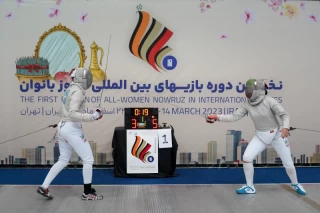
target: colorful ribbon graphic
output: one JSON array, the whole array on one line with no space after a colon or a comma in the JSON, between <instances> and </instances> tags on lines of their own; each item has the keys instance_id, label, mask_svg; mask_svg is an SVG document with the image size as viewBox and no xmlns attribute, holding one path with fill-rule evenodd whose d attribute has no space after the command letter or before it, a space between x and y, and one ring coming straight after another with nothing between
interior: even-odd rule
<instances>
[{"instance_id":1,"label":"colorful ribbon graphic","mask_svg":"<svg viewBox=\"0 0 320 213\"><path fill-rule=\"evenodd\" d=\"M169 40L172 36L173 32L165 27L163 29L161 33L160 32L162 28L162 24L153 18L152 17L152 22L148 30L147 29L151 16L146 12L142 11L138 11L139 15L139 20L134 31L130 40L129 48L131 53L135 56L150 64L156 71L160 72L158 68L164 70L161 63L166 54L168 54L173 49L167 46L163 47Z\"/></svg>"}]
</instances>

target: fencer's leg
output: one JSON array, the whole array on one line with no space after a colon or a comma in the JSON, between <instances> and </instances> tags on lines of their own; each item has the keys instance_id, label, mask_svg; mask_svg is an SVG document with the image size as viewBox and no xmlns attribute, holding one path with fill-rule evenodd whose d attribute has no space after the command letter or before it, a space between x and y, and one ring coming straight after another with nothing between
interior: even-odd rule
<instances>
[{"instance_id":1,"label":"fencer's leg","mask_svg":"<svg viewBox=\"0 0 320 213\"><path fill-rule=\"evenodd\" d=\"M243 167L245 175L246 181L246 185L245 185L235 191L239 194L254 194L256 191L254 187L253 182L254 172L253 161L257 156L260 153L266 148L266 144L261 141L256 135L251 141L247 147L243 156Z\"/></svg>"},{"instance_id":2,"label":"fencer's leg","mask_svg":"<svg viewBox=\"0 0 320 213\"><path fill-rule=\"evenodd\" d=\"M277 137L279 138L274 139L271 144L274 148L278 154L282 161L282 163L286 170L286 172L291 181L291 187L296 190L296 192L302 195L306 195L306 192L302 185L298 183L296 171L291 155L291 151L289 146L289 142L287 138Z\"/></svg>"},{"instance_id":3,"label":"fencer's leg","mask_svg":"<svg viewBox=\"0 0 320 213\"><path fill-rule=\"evenodd\" d=\"M82 199L85 200L102 200L104 196L98 195L97 196L95 189L91 188L92 180L92 176L93 170L92 168L94 160L93 154L88 140L85 136L82 130L78 132L83 136L81 137L80 138L78 133L71 144L76 152L82 160L83 162L83 174L84 188L84 192L82 195Z\"/></svg>"},{"instance_id":4,"label":"fencer's leg","mask_svg":"<svg viewBox=\"0 0 320 213\"><path fill-rule=\"evenodd\" d=\"M72 153L72 147L61 138L59 136L59 148L60 154L58 162L55 163L50 170L45 179L42 185L38 188L37 192L42 195L48 198L50 198L52 199L53 197L49 192L48 188L51 183L54 179L61 171L64 167L65 168L70 160Z\"/></svg>"}]
</instances>

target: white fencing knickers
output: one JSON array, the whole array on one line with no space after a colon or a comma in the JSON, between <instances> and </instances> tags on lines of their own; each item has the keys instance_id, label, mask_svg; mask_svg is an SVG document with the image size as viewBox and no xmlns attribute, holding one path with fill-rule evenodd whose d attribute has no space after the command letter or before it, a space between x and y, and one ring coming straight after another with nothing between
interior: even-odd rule
<instances>
[{"instance_id":1,"label":"white fencing knickers","mask_svg":"<svg viewBox=\"0 0 320 213\"><path fill-rule=\"evenodd\" d=\"M278 132L274 135L274 137L266 143L261 140L264 140L257 135L253 137L253 138L248 145L243 156L243 161L249 162L253 162L254 159L263 151L267 148L269 141L270 141L270 144L275 150L281 159L282 163L285 168L293 167L294 166L291 155L291 151L289 145L288 139L286 138L282 138L281 135L281 131L277 130L274 130Z\"/></svg>"},{"instance_id":2,"label":"white fencing knickers","mask_svg":"<svg viewBox=\"0 0 320 213\"><path fill-rule=\"evenodd\" d=\"M94 160L92 151L88 140L84 134L82 128L81 124L77 122L60 122L58 126L58 133L57 131L59 142L59 148L60 154L58 162L52 167L44 182L42 186L47 189L52 181L63 168L66 167L70 160L72 155L73 148L75 151L83 161L83 176L84 184L91 184L92 180L92 167Z\"/></svg>"},{"instance_id":3,"label":"white fencing knickers","mask_svg":"<svg viewBox=\"0 0 320 213\"><path fill-rule=\"evenodd\" d=\"M266 133L259 134L258 132L253 138L248 145L243 156L243 161L248 163L244 163L244 167L246 175L247 182L252 185L253 173L253 168L252 163L255 158L263 151L267 148L269 143L275 150L279 156L282 161L282 163L286 170L288 176L293 184L298 184L297 179L296 172L292 158L288 140L287 138L281 138L281 131L275 129L276 132L273 138L268 137L264 138L260 136ZM266 139L266 143L261 140Z\"/></svg>"}]
</instances>

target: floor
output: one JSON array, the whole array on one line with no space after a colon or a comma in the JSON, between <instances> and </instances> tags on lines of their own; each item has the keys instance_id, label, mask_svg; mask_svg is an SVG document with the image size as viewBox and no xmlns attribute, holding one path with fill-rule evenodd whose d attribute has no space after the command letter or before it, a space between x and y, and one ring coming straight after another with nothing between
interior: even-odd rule
<instances>
[{"instance_id":1,"label":"floor","mask_svg":"<svg viewBox=\"0 0 320 213\"><path fill-rule=\"evenodd\" d=\"M84 212L89 213L167 213L207 213L211 212L218 213L274 213L278 212L287 213L320 213L320 184L303 184L308 194L304 196L299 195L285 184L255 185L257 192L255 195L237 195L234 191L241 185L224 185L219 185L107 185L100 185L93 187L104 196L104 200L100 201L82 201L80 198L83 188L82 186L51 186L50 191L54 196L54 200L49 200L36 193L37 186L25 185L6 185L0 186L0 213L80 213Z\"/></svg>"}]
</instances>

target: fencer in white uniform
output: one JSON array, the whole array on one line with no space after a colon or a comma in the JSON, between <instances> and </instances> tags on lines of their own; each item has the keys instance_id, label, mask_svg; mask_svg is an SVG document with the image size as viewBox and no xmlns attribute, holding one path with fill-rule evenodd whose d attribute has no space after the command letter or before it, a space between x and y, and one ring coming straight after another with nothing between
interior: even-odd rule
<instances>
[{"instance_id":1,"label":"fencer in white uniform","mask_svg":"<svg viewBox=\"0 0 320 213\"><path fill-rule=\"evenodd\" d=\"M298 193L302 195L306 194L305 189L298 182L295 168L292 159L289 144L287 137L289 134L289 125L290 119L289 115L285 110L280 103L277 102L274 98L267 96L267 86L263 80L249 79L246 84L246 90L245 90L247 101L232 114L227 115L219 114L207 115L206 119L208 123L213 123L214 121L229 122L234 122L239 120L248 114L249 114L255 126L256 133L252 140L249 143L243 155L243 165L246 181L246 185L245 185L235 191L239 194L252 194L256 192L256 190L253 184L254 169L253 165L253 161L260 153L266 149L269 144L274 148L280 157L288 175L291 181L291 187Z\"/></svg>"},{"instance_id":2,"label":"fencer in white uniform","mask_svg":"<svg viewBox=\"0 0 320 213\"><path fill-rule=\"evenodd\" d=\"M86 113L84 112L85 104L85 91L92 86L92 74L89 69L81 68L76 68L71 71L70 74L72 81L69 87L65 90L62 102L61 117L58 127L57 136L58 134L60 156L58 162L56 162L50 170L42 185L38 188L37 192L42 195L50 199L54 198L49 192L48 188L53 180L60 172L64 167L65 169L71 158L73 148L82 160L83 164L83 171L84 191L81 196L82 200L99 200L103 199L103 196L97 195L95 189L91 188L92 178L92 167L94 160L93 154L89 142L82 129L82 122L91 122L102 118L102 112L98 109L92 114Z\"/></svg>"}]
</instances>

